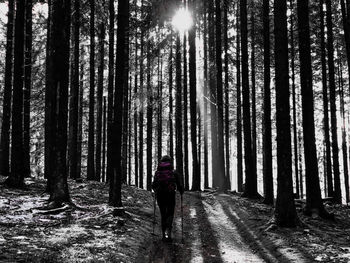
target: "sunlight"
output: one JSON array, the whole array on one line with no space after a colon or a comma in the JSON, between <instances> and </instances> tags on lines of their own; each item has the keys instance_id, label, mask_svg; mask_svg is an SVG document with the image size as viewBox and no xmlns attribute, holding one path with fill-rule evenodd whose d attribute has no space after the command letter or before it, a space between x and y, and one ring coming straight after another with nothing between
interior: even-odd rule
<instances>
[{"instance_id":1,"label":"sunlight","mask_svg":"<svg viewBox=\"0 0 350 263\"><path fill-rule=\"evenodd\" d=\"M190 29L193 24L193 22L191 14L188 10L187 8L180 8L176 13L172 21L172 25L181 32L183 32Z\"/></svg>"}]
</instances>

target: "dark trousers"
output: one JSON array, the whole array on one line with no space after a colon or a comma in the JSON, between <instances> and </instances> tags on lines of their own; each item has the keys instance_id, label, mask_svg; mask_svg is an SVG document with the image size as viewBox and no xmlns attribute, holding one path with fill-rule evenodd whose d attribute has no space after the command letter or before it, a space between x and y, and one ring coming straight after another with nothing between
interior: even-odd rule
<instances>
[{"instance_id":1,"label":"dark trousers","mask_svg":"<svg viewBox=\"0 0 350 263\"><path fill-rule=\"evenodd\" d=\"M172 228L173 217L174 218L175 198L175 192L158 192L156 196L161 215L161 221L163 236L164 234L166 229L169 229L170 232Z\"/></svg>"}]
</instances>

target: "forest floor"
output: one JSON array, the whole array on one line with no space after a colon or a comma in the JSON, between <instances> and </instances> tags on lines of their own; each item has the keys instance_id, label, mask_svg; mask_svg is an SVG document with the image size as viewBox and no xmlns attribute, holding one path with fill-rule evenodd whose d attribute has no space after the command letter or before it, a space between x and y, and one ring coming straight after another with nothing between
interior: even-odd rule
<instances>
[{"instance_id":1,"label":"forest floor","mask_svg":"<svg viewBox=\"0 0 350 263\"><path fill-rule=\"evenodd\" d=\"M27 190L8 189L1 185L5 178L0 176L0 262L195 262L350 262L350 207L327 205L327 209L335 214L337 220L329 221L306 217L299 210L299 216L304 223L303 227L292 229L269 228L274 209L257 201L245 199L236 194L211 191L185 193L183 205L183 235L181 229L181 207L178 195L172 243L161 241L160 225L156 224L153 232L153 198L149 192L130 186L123 186L123 203L126 213L120 217L113 216L113 208L108 206L108 187L105 183L89 182L78 183L69 180L71 199L79 208L70 207L56 214L48 214L40 209L46 205L48 195L44 193L46 181L33 179L26 179ZM159 213L157 208L156 219L159 223Z\"/></svg>"}]
</instances>

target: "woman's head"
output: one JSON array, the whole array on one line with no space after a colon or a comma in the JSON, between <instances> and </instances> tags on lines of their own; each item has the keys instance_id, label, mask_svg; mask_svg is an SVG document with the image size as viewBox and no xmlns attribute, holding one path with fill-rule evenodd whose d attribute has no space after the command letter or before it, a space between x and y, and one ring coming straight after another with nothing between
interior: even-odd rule
<instances>
[{"instance_id":1,"label":"woman's head","mask_svg":"<svg viewBox=\"0 0 350 263\"><path fill-rule=\"evenodd\" d=\"M162 157L160 161L163 162L168 162L172 163L172 158L168 155L166 155Z\"/></svg>"}]
</instances>

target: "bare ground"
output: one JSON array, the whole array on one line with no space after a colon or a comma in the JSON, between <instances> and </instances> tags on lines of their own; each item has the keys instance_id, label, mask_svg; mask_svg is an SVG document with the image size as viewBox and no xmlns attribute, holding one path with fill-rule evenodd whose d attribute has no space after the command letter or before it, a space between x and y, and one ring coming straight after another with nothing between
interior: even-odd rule
<instances>
[{"instance_id":1,"label":"bare ground","mask_svg":"<svg viewBox=\"0 0 350 263\"><path fill-rule=\"evenodd\" d=\"M102 183L87 182L80 184L70 181L70 190L73 202L84 209L69 207L56 214L43 214L39 208L45 206L48 196L44 193L45 181L29 179L27 183L27 190L6 189L0 184L0 262L192 262L196 263L203 262L350 262L350 211L349 207L328 205L327 209L336 214L336 221L325 221L318 218L304 217L300 212L299 215L305 224L305 228L288 229L268 228L274 209L257 201L252 201L230 193L225 194L212 191L185 193L183 201L183 233L181 229L181 205L178 197L174 225L173 242L169 243L161 241L160 225L156 224L153 236L153 199L149 192L128 186L123 186L123 202L126 214L120 218L112 215L113 209L107 205L108 199L108 186ZM158 208L155 221L159 221ZM4 181L4 177L0 177L0 182Z\"/></svg>"}]
</instances>

